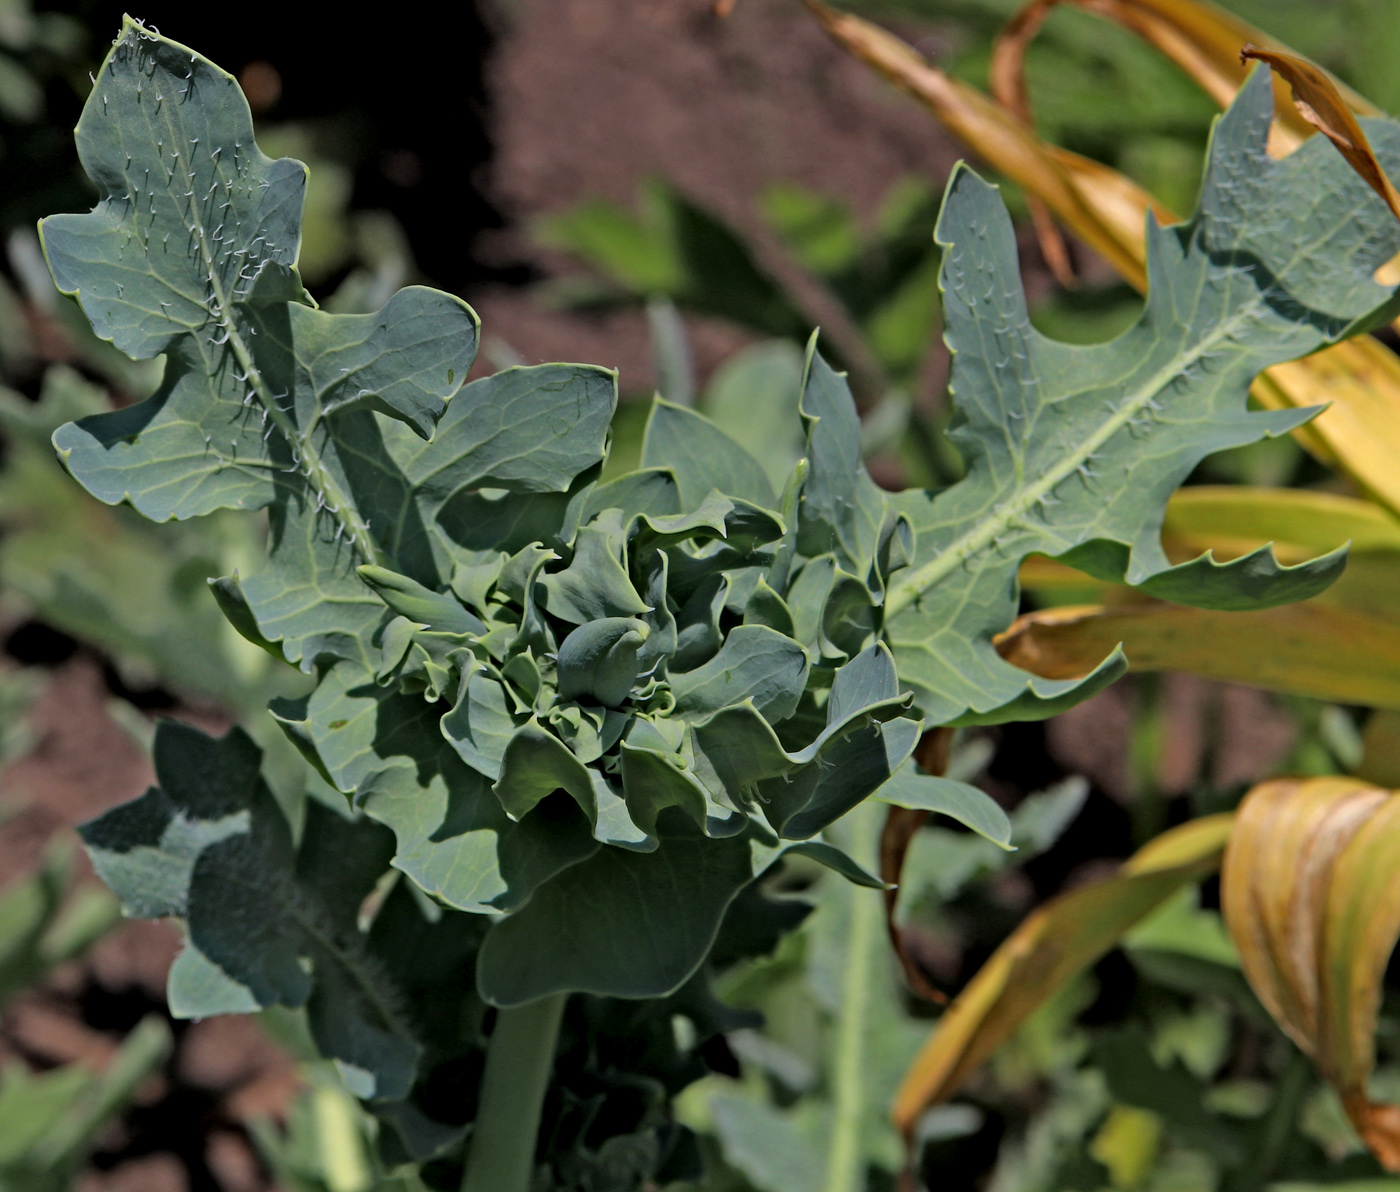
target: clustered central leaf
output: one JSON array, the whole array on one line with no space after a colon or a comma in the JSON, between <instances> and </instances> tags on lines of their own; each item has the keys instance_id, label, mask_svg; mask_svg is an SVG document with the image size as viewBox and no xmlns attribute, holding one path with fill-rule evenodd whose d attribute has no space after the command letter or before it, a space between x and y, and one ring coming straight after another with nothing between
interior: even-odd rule
<instances>
[{"instance_id":1,"label":"clustered central leaf","mask_svg":"<svg viewBox=\"0 0 1400 1192\"><path fill-rule=\"evenodd\" d=\"M519 550L457 551L446 591L434 591L407 576L367 564L358 571L394 615L379 635L378 682L452 704L440 717L441 730L462 762L486 779L508 817L518 821L556 789L575 799L601 842L645 851L656 847L657 816L672 807L712 838L743 833L753 815L783 836L809 837L888 778L910 753L919 733L888 652L876 642L880 602L890 573L907 562L907 526L891 516L850 553L795 556L798 540L819 541L799 497L828 479L803 461L790 477L783 514L756 460L711 424L686 409L657 402L649 425L642 469L605 484L586 484ZM742 487L757 500L724 494L719 486ZM857 469L846 474L849 488L869 481ZM796 587L804 616L796 616L787 599ZM508 499L506 494L476 492L482 501ZM883 497L869 490L883 516Z\"/></svg>"}]
</instances>

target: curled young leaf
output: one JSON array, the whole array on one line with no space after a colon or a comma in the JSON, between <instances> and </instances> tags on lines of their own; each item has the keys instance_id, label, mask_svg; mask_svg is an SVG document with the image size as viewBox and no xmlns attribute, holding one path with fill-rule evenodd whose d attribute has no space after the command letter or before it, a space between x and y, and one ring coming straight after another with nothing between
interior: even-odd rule
<instances>
[{"instance_id":1,"label":"curled young leaf","mask_svg":"<svg viewBox=\"0 0 1400 1192\"><path fill-rule=\"evenodd\" d=\"M562 699L591 698L606 707L616 707L626 699L641 670L639 653L652 633L646 622L628 618L602 618L578 626L561 644L558 657L559 693Z\"/></svg>"}]
</instances>

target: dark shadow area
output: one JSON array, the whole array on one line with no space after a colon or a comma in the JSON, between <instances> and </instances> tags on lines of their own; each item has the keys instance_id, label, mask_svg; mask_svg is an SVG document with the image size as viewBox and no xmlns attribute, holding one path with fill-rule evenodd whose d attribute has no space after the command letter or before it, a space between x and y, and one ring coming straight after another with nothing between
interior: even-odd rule
<instances>
[{"instance_id":1,"label":"dark shadow area","mask_svg":"<svg viewBox=\"0 0 1400 1192\"><path fill-rule=\"evenodd\" d=\"M407 25L349 19L348 14L317 6L295 6L255 0L231 20L226 10L171 0L151 0L135 15L239 77L260 122L307 121L327 155L345 163L353 175L352 209L390 211L404 227L415 258L430 269L434 283L456 293L484 281L518 283L527 279L523 268L485 265L475 252L480 231L502 227L503 219L483 190L485 167L491 155L484 65L495 39L477 3L435 7L430 18L415 14L411 41ZM56 211L88 209L93 193L73 161L72 134L87 87L86 71L95 70L120 27L126 4L100 0L59 0L40 8L74 18L91 32L81 71L40 50L36 70L45 87L46 117L32 125L3 128L8 158L25 161L25 170L0 183L0 222L5 232Z\"/></svg>"}]
</instances>

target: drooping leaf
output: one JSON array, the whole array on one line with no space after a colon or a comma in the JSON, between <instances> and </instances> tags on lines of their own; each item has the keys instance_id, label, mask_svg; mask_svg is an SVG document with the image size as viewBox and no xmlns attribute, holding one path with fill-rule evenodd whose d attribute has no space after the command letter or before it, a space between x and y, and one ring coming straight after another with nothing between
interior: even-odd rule
<instances>
[{"instance_id":1,"label":"drooping leaf","mask_svg":"<svg viewBox=\"0 0 1400 1192\"><path fill-rule=\"evenodd\" d=\"M1170 215L1137 184L1102 164L1042 141L1011 110L925 61L910 45L863 18L833 8L818 0L805 1L830 37L890 82L922 103L950 131L994 169L1046 203L1055 214L1140 289L1146 280L1142 248L1143 213L1152 208L1161 216Z\"/></svg>"},{"instance_id":2,"label":"drooping leaf","mask_svg":"<svg viewBox=\"0 0 1400 1192\"><path fill-rule=\"evenodd\" d=\"M1011 848L1012 822L996 802L976 787L944 777L917 773L911 763L907 763L893 777L876 791L874 797L897 806L944 815L956 820L1002 848Z\"/></svg>"},{"instance_id":3,"label":"drooping leaf","mask_svg":"<svg viewBox=\"0 0 1400 1192\"><path fill-rule=\"evenodd\" d=\"M1222 909L1251 986L1285 1032L1310 1056L1337 1090L1349 1120L1384 1167L1400 1171L1400 1108L1372 1102L1367 1085L1375 1062L1375 1037L1383 976L1400 931L1400 888L1395 861L1400 845L1400 802L1394 794L1348 778L1273 781L1254 788L1241 805L1222 871Z\"/></svg>"},{"instance_id":4,"label":"drooping leaf","mask_svg":"<svg viewBox=\"0 0 1400 1192\"><path fill-rule=\"evenodd\" d=\"M1291 85L1295 107L1302 118L1325 135L1357 172L1385 202L1395 216L1400 220L1400 195L1377 160L1352 108L1341 93L1338 86L1320 67L1296 55L1246 44L1239 57L1265 62Z\"/></svg>"},{"instance_id":5,"label":"drooping leaf","mask_svg":"<svg viewBox=\"0 0 1400 1192\"><path fill-rule=\"evenodd\" d=\"M1009 78L1020 74L1024 48L1053 7L1064 2L1107 18L1151 44L1154 49L1170 58L1222 107L1227 106L1247 76L1249 68L1240 51L1248 42L1275 50L1287 50L1280 42L1225 9L1191 0L1109 0L1091 4L1078 0L1033 0L1023 6L1015 19L1004 31L993 54L998 61L993 73L1008 81L992 87L995 94L1008 104L1013 93L1021 89L1009 84ZM1306 118L1280 105L1278 119L1296 141L1310 135ZM1377 111L1356 92L1343 87L1346 102L1361 114L1374 115ZM1024 104L1013 104L1019 113L1028 111Z\"/></svg>"}]
</instances>

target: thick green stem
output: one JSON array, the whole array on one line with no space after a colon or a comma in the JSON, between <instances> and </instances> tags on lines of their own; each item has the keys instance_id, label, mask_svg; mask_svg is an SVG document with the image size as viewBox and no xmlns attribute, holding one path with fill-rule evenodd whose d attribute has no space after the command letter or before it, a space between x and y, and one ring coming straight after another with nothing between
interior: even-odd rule
<instances>
[{"instance_id":1,"label":"thick green stem","mask_svg":"<svg viewBox=\"0 0 1400 1192\"><path fill-rule=\"evenodd\" d=\"M553 1064L562 1014L568 995L561 992L521 1006L500 1010L490 1039L477 1116L460 1192L529 1192L542 1106Z\"/></svg>"},{"instance_id":2,"label":"thick green stem","mask_svg":"<svg viewBox=\"0 0 1400 1192\"><path fill-rule=\"evenodd\" d=\"M876 965L881 964L882 907L874 891L852 888L841 1006L838 1018L832 1076L833 1124L827 1154L825 1192L858 1192L865 1184L861 1138L865 1101L866 1046ZM868 801L854 808L845 818L848 851L863 864L870 864L878 848L879 808Z\"/></svg>"}]
</instances>

